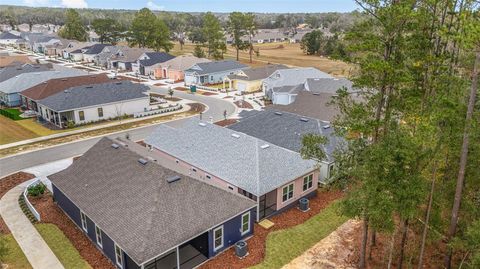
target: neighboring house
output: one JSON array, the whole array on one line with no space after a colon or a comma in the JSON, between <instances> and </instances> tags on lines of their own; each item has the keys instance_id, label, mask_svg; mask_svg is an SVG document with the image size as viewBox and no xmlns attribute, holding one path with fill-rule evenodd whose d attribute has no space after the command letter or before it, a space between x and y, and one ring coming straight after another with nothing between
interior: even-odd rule
<instances>
[{"instance_id":1,"label":"neighboring house","mask_svg":"<svg viewBox=\"0 0 480 269\"><path fill-rule=\"evenodd\" d=\"M250 68L246 65L232 60L225 60L221 61L217 61L200 63L194 65L185 71L185 76L184 80L186 85L201 85L216 84L223 83L224 79L229 75L236 74L245 69Z\"/></svg>"},{"instance_id":2,"label":"neighboring house","mask_svg":"<svg viewBox=\"0 0 480 269\"><path fill-rule=\"evenodd\" d=\"M4 33L0 33L0 45L3 46L13 46L17 44L17 42L23 40L23 39L21 36L15 35L9 32L2 32Z\"/></svg>"},{"instance_id":3,"label":"neighboring house","mask_svg":"<svg viewBox=\"0 0 480 269\"><path fill-rule=\"evenodd\" d=\"M157 163L147 149L133 142L107 138L103 138L66 169L47 177L52 181L53 196L56 203L73 222L113 264L116 268L129 269L179 268L192 269L230 247L240 240L251 237L254 227L255 205L253 201L182 174Z\"/></svg>"},{"instance_id":4,"label":"neighboring house","mask_svg":"<svg viewBox=\"0 0 480 269\"><path fill-rule=\"evenodd\" d=\"M300 198L315 195L318 183L318 169L315 162L310 160L304 160L299 153L283 148L254 137L195 119L191 119L176 127L161 125L144 141L158 157L157 162L176 166L177 171L188 174L193 177L207 182L234 193L239 193L257 202L257 221L296 205Z\"/></svg>"},{"instance_id":5,"label":"neighboring house","mask_svg":"<svg viewBox=\"0 0 480 269\"><path fill-rule=\"evenodd\" d=\"M94 56L94 61L95 65L103 68L107 68L108 66L108 59L109 59L115 54L119 52L120 47L119 46L115 46L112 45L105 47L100 53Z\"/></svg>"},{"instance_id":6,"label":"neighboring house","mask_svg":"<svg viewBox=\"0 0 480 269\"><path fill-rule=\"evenodd\" d=\"M0 55L0 68L1 68L12 65L25 64L31 64L33 63L27 55Z\"/></svg>"},{"instance_id":7,"label":"neighboring house","mask_svg":"<svg viewBox=\"0 0 480 269\"><path fill-rule=\"evenodd\" d=\"M66 39L60 38L59 37L59 42L56 42L52 44L46 44L44 47L44 54L50 56L62 57L63 55L63 49L67 47L71 41Z\"/></svg>"},{"instance_id":8,"label":"neighboring house","mask_svg":"<svg viewBox=\"0 0 480 269\"><path fill-rule=\"evenodd\" d=\"M163 63L158 64L154 66L155 70L154 77L155 75L155 79L169 79L175 81L183 81L185 76L184 71L196 64L201 63L208 62L212 62L205 58L200 58L190 55L181 55L183 56L178 56L170 60Z\"/></svg>"},{"instance_id":9,"label":"neighboring house","mask_svg":"<svg viewBox=\"0 0 480 269\"><path fill-rule=\"evenodd\" d=\"M259 29L255 35L251 37L251 38L252 43L256 43L260 44L265 43L271 43L282 42L286 40L287 40L287 36L285 34L282 30L283 29ZM228 34L226 34L225 37L226 43L229 44L233 43L233 38ZM245 35L241 37L242 42L243 41L247 42L251 39L248 35Z\"/></svg>"},{"instance_id":10,"label":"neighboring house","mask_svg":"<svg viewBox=\"0 0 480 269\"><path fill-rule=\"evenodd\" d=\"M145 111L149 108L150 98L148 94L149 87L142 84L134 83L130 81L122 81L72 87L60 92L56 93L38 101L37 104L40 116L44 119L61 128L68 127L69 124L77 125L121 117L139 112Z\"/></svg>"},{"instance_id":11,"label":"neighboring house","mask_svg":"<svg viewBox=\"0 0 480 269\"><path fill-rule=\"evenodd\" d=\"M23 73L35 72L39 72L46 71L54 69L53 68L52 64L25 64L17 63L0 69L0 82L2 82L14 77Z\"/></svg>"},{"instance_id":12,"label":"neighboring house","mask_svg":"<svg viewBox=\"0 0 480 269\"><path fill-rule=\"evenodd\" d=\"M328 143L322 146L322 148L326 155L326 158L320 162L320 169L319 180L323 183L328 182L334 165L334 151L341 141L334 133L334 129L329 122L303 116L287 112L282 112L277 110L269 109L269 110L253 113L249 116L242 118L236 123L227 127L231 130L244 133L284 148L300 153L302 146L302 136L306 134L314 134L323 136L328 139Z\"/></svg>"},{"instance_id":13,"label":"neighboring house","mask_svg":"<svg viewBox=\"0 0 480 269\"><path fill-rule=\"evenodd\" d=\"M156 65L167 61L176 57L164 52L145 52L139 57L135 63L132 63L132 71L139 75L148 76L154 76L155 70Z\"/></svg>"},{"instance_id":14,"label":"neighboring house","mask_svg":"<svg viewBox=\"0 0 480 269\"><path fill-rule=\"evenodd\" d=\"M83 59L83 52L85 52L95 43L85 42L71 41L63 50L63 58L65 59L69 59L73 61L82 61Z\"/></svg>"},{"instance_id":15,"label":"neighboring house","mask_svg":"<svg viewBox=\"0 0 480 269\"><path fill-rule=\"evenodd\" d=\"M86 62L91 63L95 63L95 57L99 54L103 52L108 47L112 45L106 44L102 44L96 43L91 46L84 52L83 53L83 61Z\"/></svg>"},{"instance_id":16,"label":"neighboring house","mask_svg":"<svg viewBox=\"0 0 480 269\"><path fill-rule=\"evenodd\" d=\"M13 27L9 24L0 24L0 32L8 32L14 29L13 28Z\"/></svg>"},{"instance_id":17,"label":"neighboring house","mask_svg":"<svg viewBox=\"0 0 480 269\"><path fill-rule=\"evenodd\" d=\"M48 71L36 72L23 73L9 79L0 83L0 103L10 107L19 106L21 105L21 99L19 93L25 90L50 79L57 78L63 78L67 77L87 75L89 73L79 70L70 68L60 67L56 66L57 70Z\"/></svg>"},{"instance_id":18,"label":"neighboring house","mask_svg":"<svg viewBox=\"0 0 480 269\"><path fill-rule=\"evenodd\" d=\"M145 49L141 48L132 48L125 46L118 47L118 52L111 55L107 60L107 68L116 70L125 71L132 71L132 64L136 62L145 52Z\"/></svg>"},{"instance_id":19,"label":"neighboring house","mask_svg":"<svg viewBox=\"0 0 480 269\"><path fill-rule=\"evenodd\" d=\"M269 64L265 66L255 68L247 69L242 70L236 74L228 75L225 80L229 83L229 89L232 89L248 93L260 91L262 90L262 81L268 77L277 70L284 69L288 69L288 67L284 65Z\"/></svg>"},{"instance_id":20,"label":"neighboring house","mask_svg":"<svg viewBox=\"0 0 480 269\"><path fill-rule=\"evenodd\" d=\"M21 24L17 25L16 29L18 29L18 31L23 32L29 32L30 30L30 25L26 23Z\"/></svg>"},{"instance_id":21,"label":"neighboring house","mask_svg":"<svg viewBox=\"0 0 480 269\"><path fill-rule=\"evenodd\" d=\"M106 74L100 74L96 75L87 75L83 76L71 77L52 79L43 82L23 91L20 93L22 104L26 109L34 111L38 113L40 112L37 105L38 101L46 98L52 95L63 91L68 89L68 88L85 85L91 85L95 84L104 83L111 81Z\"/></svg>"},{"instance_id":22,"label":"neighboring house","mask_svg":"<svg viewBox=\"0 0 480 269\"><path fill-rule=\"evenodd\" d=\"M39 36L34 42L33 40L32 51L33 51L37 53L41 53L47 55L48 52L47 47L50 47L56 44L62 44L62 43L61 39L53 36Z\"/></svg>"},{"instance_id":23,"label":"neighboring house","mask_svg":"<svg viewBox=\"0 0 480 269\"><path fill-rule=\"evenodd\" d=\"M333 78L332 76L317 69L309 67L311 68L295 68L278 70L273 73L267 78L263 80L262 85L263 90L266 96L275 104L287 104L292 102L293 100L291 91L293 87L302 84L304 84L307 79L312 78Z\"/></svg>"},{"instance_id":24,"label":"neighboring house","mask_svg":"<svg viewBox=\"0 0 480 269\"><path fill-rule=\"evenodd\" d=\"M100 37L97 33L93 31L89 31L88 34L88 41L91 42L95 42L93 43L100 42Z\"/></svg>"}]
</instances>

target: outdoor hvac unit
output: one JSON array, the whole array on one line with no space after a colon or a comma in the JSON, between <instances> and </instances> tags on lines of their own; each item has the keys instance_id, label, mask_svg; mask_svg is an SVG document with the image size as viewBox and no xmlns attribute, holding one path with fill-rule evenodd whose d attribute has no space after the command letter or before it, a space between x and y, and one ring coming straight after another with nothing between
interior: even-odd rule
<instances>
[{"instance_id":1,"label":"outdoor hvac unit","mask_svg":"<svg viewBox=\"0 0 480 269\"><path fill-rule=\"evenodd\" d=\"M305 211L309 210L309 200L306 198L301 198L299 201L299 206L300 210L305 212Z\"/></svg>"},{"instance_id":2,"label":"outdoor hvac unit","mask_svg":"<svg viewBox=\"0 0 480 269\"><path fill-rule=\"evenodd\" d=\"M246 242L242 240L235 243L235 253L238 257L243 258L248 255L248 247Z\"/></svg>"}]
</instances>

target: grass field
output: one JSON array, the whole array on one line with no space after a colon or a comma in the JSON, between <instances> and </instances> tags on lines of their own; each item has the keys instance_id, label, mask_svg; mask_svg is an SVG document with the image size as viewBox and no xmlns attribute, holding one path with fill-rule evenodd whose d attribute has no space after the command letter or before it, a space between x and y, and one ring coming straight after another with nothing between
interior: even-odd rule
<instances>
[{"instance_id":1,"label":"grass field","mask_svg":"<svg viewBox=\"0 0 480 269\"><path fill-rule=\"evenodd\" d=\"M57 226L52 224L36 224L35 226L40 234L60 261L65 268L80 269L87 269L91 268L89 264L84 260L69 240Z\"/></svg>"},{"instance_id":2,"label":"grass field","mask_svg":"<svg viewBox=\"0 0 480 269\"><path fill-rule=\"evenodd\" d=\"M16 121L18 120L22 120L23 118L19 116L23 113L18 109L14 108L3 108L5 109L0 109L0 112L5 112L10 114L14 117L11 118Z\"/></svg>"},{"instance_id":3,"label":"grass field","mask_svg":"<svg viewBox=\"0 0 480 269\"><path fill-rule=\"evenodd\" d=\"M276 231L269 234L267 238L265 259L262 263L250 268L255 269L259 269L280 268L307 250L319 241L337 229L342 224L349 219L348 218L340 215L338 212L338 201L326 208L320 213L304 223L288 229Z\"/></svg>"},{"instance_id":4,"label":"grass field","mask_svg":"<svg viewBox=\"0 0 480 269\"><path fill-rule=\"evenodd\" d=\"M0 233L0 238L1 240L5 240L8 251L8 252L3 263L7 265L9 266L6 268L24 269L28 269L32 268L32 267L17 243L11 234L7 235L1 235Z\"/></svg>"},{"instance_id":5,"label":"grass field","mask_svg":"<svg viewBox=\"0 0 480 269\"><path fill-rule=\"evenodd\" d=\"M254 67L264 65L270 63L283 64L294 67L314 67L322 71L335 76L348 77L353 67L344 62L330 59L324 57L308 55L305 55L300 48L300 44L282 43L271 43L269 44L256 44L254 49L259 49L259 56L253 56L253 63L249 63L249 54L245 51L240 52L240 62L247 64ZM194 46L193 44L185 44L183 50L180 50L180 46L177 42L171 52L174 55L179 55L193 52ZM235 59L236 53L234 49L229 45L224 59Z\"/></svg>"},{"instance_id":6,"label":"grass field","mask_svg":"<svg viewBox=\"0 0 480 269\"><path fill-rule=\"evenodd\" d=\"M65 131L66 130L51 130L37 123L34 118L26 119L15 121L6 117L0 115L0 145L5 144L11 143L19 141L33 138L41 136L49 135Z\"/></svg>"}]
</instances>

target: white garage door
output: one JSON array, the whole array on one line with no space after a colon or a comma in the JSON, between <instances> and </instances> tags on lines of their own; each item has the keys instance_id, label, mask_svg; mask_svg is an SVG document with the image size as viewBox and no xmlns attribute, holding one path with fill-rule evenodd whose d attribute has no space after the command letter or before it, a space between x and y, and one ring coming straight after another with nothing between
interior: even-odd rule
<instances>
[{"instance_id":1,"label":"white garage door","mask_svg":"<svg viewBox=\"0 0 480 269\"><path fill-rule=\"evenodd\" d=\"M237 90L241 91L245 91L247 87L246 83L242 82L237 82Z\"/></svg>"}]
</instances>

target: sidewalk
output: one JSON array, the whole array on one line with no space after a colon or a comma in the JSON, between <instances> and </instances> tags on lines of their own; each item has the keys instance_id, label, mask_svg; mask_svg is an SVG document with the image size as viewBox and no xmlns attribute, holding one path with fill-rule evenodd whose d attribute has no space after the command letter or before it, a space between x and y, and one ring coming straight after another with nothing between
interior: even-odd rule
<instances>
[{"instance_id":1,"label":"sidewalk","mask_svg":"<svg viewBox=\"0 0 480 269\"><path fill-rule=\"evenodd\" d=\"M18 203L18 199L28 184L36 179L32 179L21 184L13 188L2 197L0 201L0 214L17 242L34 269L59 269L64 268L58 259L43 239L36 229L24 214L21 209Z\"/></svg>"}]
</instances>

